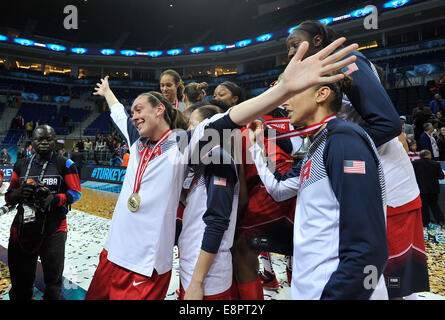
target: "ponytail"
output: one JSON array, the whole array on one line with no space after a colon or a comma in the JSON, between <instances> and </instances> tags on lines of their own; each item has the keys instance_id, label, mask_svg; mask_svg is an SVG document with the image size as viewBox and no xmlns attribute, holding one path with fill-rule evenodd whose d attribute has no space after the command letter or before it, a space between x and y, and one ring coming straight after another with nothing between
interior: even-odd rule
<instances>
[{"instance_id":1,"label":"ponytail","mask_svg":"<svg viewBox=\"0 0 445 320\"><path fill-rule=\"evenodd\" d=\"M187 124L187 120L185 116L181 110L172 108L172 115L170 127L172 129L182 129L186 130L188 126Z\"/></svg>"},{"instance_id":2,"label":"ponytail","mask_svg":"<svg viewBox=\"0 0 445 320\"><path fill-rule=\"evenodd\" d=\"M192 104L201 101L203 101L206 95L206 89L208 88L208 84L205 82L200 83L192 82L188 84L187 84L184 89L184 94L187 98Z\"/></svg>"},{"instance_id":3,"label":"ponytail","mask_svg":"<svg viewBox=\"0 0 445 320\"><path fill-rule=\"evenodd\" d=\"M329 87L331 90L332 99L330 105L331 110L335 113L339 112L342 106L343 96L344 94L348 95L351 91L353 84L353 80L351 76L345 75L343 79L339 81L333 83L322 85L316 87L317 90L322 87ZM337 74L341 74L341 72L334 72L326 76L332 76Z\"/></svg>"}]
</instances>

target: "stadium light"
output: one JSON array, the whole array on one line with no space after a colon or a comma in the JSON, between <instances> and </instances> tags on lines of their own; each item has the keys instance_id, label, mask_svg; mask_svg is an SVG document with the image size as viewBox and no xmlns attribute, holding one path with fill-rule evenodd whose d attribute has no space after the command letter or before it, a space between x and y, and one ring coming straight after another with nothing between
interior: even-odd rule
<instances>
[{"instance_id":1,"label":"stadium light","mask_svg":"<svg viewBox=\"0 0 445 320\"><path fill-rule=\"evenodd\" d=\"M288 34L292 33L298 26L294 26L292 27L287 30Z\"/></svg>"},{"instance_id":2,"label":"stadium light","mask_svg":"<svg viewBox=\"0 0 445 320\"><path fill-rule=\"evenodd\" d=\"M65 51L67 47L59 45L55 44L46 44L46 48L47 48L54 51Z\"/></svg>"},{"instance_id":3,"label":"stadium light","mask_svg":"<svg viewBox=\"0 0 445 320\"><path fill-rule=\"evenodd\" d=\"M398 8L403 6L412 1L410 0L393 0L388 2L387 2L383 4L383 7L386 8Z\"/></svg>"},{"instance_id":4,"label":"stadium light","mask_svg":"<svg viewBox=\"0 0 445 320\"><path fill-rule=\"evenodd\" d=\"M8 40L8 37L4 35L0 34L0 41L4 41Z\"/></svg>"},{"instance_id":5,"label":"stadium light","mask_svg":"<svg viewBox=\"0 0 445 320\"><path fill-rule=\"evenodd\" d=\"M134 50L122 50L119 52L123 55L128 56L132 56L136 55L136 51Z\"/></svg>"},{"instance_id":6,"label":"stadium light","mask_svg":"<svg viewBox=\"0 0 445 320\"><path fill-rule=\"evenodd\" d=\"M318 20L320 22L325 25L328 25L332 23L334 19L331 17L327 18L326 18Z\"/></svg>"},{"instance_id":7,"label":"stadium light","mask_svg":"<svg viewBox=\"0 0 445 320\"><path fill-rule=\"evenodd\" d=\"M85 48L77 47L75 48L71 48L71 52L78 54L85 54L88 50Z\"/></svg>"},{"instance_id":8,"label":"stadium light","mask_svg":"<svg viewBox=\"0 0 445 320\"><path fill-rule=\"evenodd\" d=\"M15 38L14 41L15 43L25 46L33 46L35 42L31 40L27 39L19 38Z\"/></svg>"},{"instance_id":9,"label":"stadium light","mask_svg":"<svg viewBox=\"0 0 445 320\"><path fill-rule=\"evenodd\" d=\"M115 54L116 51L112 49L103 49L99 52L104 55L111 55Z\"/></svg>"},{"instance_id":10,"label":"stadium light","mask_svg":"<svg viewBox=\"0 0 445 320\"><path fill-rule=\"evenodd\" d=\"M350 12L350 16L356 18L364 17L365 16L371 13L372 13L373 9L372 7L367 7L359 9Z\"/></svg>"},{"instance_id":11,"label":"stadium light","mask_svg":"<svg viewBox=\"0 0 445 320\"><path fill-rule=\"evenodd\" d=\"M164 53L161 51L148 51L147 54L152 57L157 57L162 55Z\"/></svg>"},{"instance_id":12,"label":"stadium light","mask_svg":"<svg viewBox=\"0 0 445 320\"><path fill-rule=\"evenodd\" d=\"M214 51L221 51L225 49L226 49L226 45L214 45L208 48L211 50Z\"/></svg>"},{"instance_id":13,"label":"stadium light","mask_svg":"<svg viewBox=\"0 0 445 320\"><path fill-rule=\"evenodd\" d=\"M265 42L269 40L273 37L273 34L271 33L267 33L269 34L264 34L257 37L256 40L258 42Z\"/></svg>"},{"instance_id":14,"label":"stadium light","mask_svg":"<svg viewBox=\"0 0 445 320\"><path fill-rule=\"evenodd\" d=\"M241 47L245 47L251 44L252 42L252 40L250 39L246 39L244 40L238 41L235 45L235 46L240 48Z\"/></svg>"},{"instance_id":15,"label":"stadium light","mask_svg":"<svg viewBox=\"0 0 445 320\"><path fill-rule=\"evenodd\" d=\"M195 54L200 53L204 51L204 47L194 47L190 49L190 52Z\"/></svg>"},{"instance_id":16,"label":"stadium light","mask_svg":"<svg viewBox=\"0 0 445 320\"><path fill-rule=\"evenodd\" d=\"M174 55L172 56L178 55L182 53L182 49L170 49L172 50L168 50L167 53L169 55Z\"/></svg>"}]
</instances>

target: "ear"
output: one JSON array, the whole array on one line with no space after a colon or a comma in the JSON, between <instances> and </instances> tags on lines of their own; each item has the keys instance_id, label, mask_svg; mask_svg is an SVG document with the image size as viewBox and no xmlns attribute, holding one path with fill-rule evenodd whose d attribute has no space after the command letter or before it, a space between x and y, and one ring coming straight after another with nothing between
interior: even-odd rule
<instances>
[{"instance_id":1,"label":"ear","mask_svg":"<svg viewBox=\"0 0 445 320\"><path fill-rule=\"evenodd\" d=\"M319 104L323 104L327 102L329 98L331 93L331 89L330 88L326 86L323 86L316 91L315 99L318 105Z\"/></svg>"},{"instance_id":2,"label":"ear","mask_svg":"<svg viewBox=\"0 0 445 320\"><path fill-rule=\"evenodd\" d=\"M239 97L237 96L233 96L232 99L233 105L239 104L238 103Z\"/></svg>"},{"instance_id":3,"label":"ear","mask_svg":"<svg viewBox=\"0 0 445 320\"><path fill-rule=\"evenodd\" d=\"M164 104L161 103L157 105L156 110L156 116L158 116L162 117L164 112L165 112L165 108L166 108Z\"/></svg>"},{"instance_id":4,"label":"ear","mask_svg":"<svg viewBox=\"0 0 445 320\"><path fill-rule=\"evenodd\" d=\"M319 48L320 48L322 44L322 40L323 40L321 36L322 35L316 35L313 39L313 43L314 47Z\"/></svg>"}]
</instances>

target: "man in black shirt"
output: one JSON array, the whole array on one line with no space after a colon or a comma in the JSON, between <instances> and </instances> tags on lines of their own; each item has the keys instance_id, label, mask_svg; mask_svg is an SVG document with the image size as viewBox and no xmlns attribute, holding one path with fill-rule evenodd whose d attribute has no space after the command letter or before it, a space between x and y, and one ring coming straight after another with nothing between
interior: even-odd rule
<instances>
[{"instance_id":1,"label":"man in black shirt","mask_svg":"<svg viewBox=\"0 0 445 320\"><path fill-rule=\"evenodd\" d=\"M70 156L70 158L76 165L78 169L79 175L81 170L81 169L83 165L83 154L80 152L78 147L74 147L73 151Z\"/></svg>"},{"instance_id":2,"label":"man in black shirt","mask_svg":"<svg viewBox=\"0 0 445 320\"><path fill-rule=\"evenodd\" d=\"M11 300L30 300L32 296L38 257L40 256L44 275L45 285L44 300L60 300L64 262L65 244L67 236L67 230L66 215L68 211L67 206L78 200L81 194L80 181L76 166L72 160L57 155L55 151L55 132L52 127L44 125L36 128L33 133L32 144L35 154L32 158L24 158L16 162L13 172L9 188L5 196L6 204L11 205L17 205L17 212L11 227L8 249L8 262L11 278L12 287L9 293Z\"/></svg>"},{"instance_id":3,"label":"man in black shirt","mask_svg":"<svg viewBox=\"0 0 445 320\"><path fill-rule=\"evenodd\" d=\"M428 227L430 220L430 214L429 210L431 209L436 223L443 225L444 223L444 217L441 209L438 203L438 198L440 191L439 180L444 179L445 176L439 163L431 159L431 152L427 150L422 150L420 153L420 159L412 162L415 172L417 182L420 190L420 194L422 202L422 208L423 226Z\"/></svg>"}]
</instances>

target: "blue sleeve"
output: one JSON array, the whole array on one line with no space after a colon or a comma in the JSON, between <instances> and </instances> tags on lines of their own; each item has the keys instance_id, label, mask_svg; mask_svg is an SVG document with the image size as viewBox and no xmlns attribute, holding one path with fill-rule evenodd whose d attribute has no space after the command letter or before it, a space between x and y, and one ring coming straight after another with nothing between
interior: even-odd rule
<instances>
[{"instance_id":1,"label":"blue sleeve","mask_svg":"<svg viewBox=\"0 0 445 320\"><path fill-rule=\"evenodd\" d=\"M299 179L301 168L302 161L300 161L294 165L287 173L283 174L281 174L277 169L274 173L275 179L278 181L285 181L289 179L293 179L297 181L299 181Z\"/></svg>"},{"instance_id":2,"label":"blue sleeve","mask_svg":"<svg viewBox=\"0 0 445 320\"><path fill-rule=\"evenodd\" d=\"M332 187L340 207L339 229L339 264L336 271L332 274L322 293L321 299L369 299L374 289L366 289L364 285L366 276L365 267L370 266L376 266L379 280L386 265L388 255L385 214L383 208L382 192L379 179L377 157L364 137L344 132L329 136L326 145L324 160ZM365 162L365 173L345 173L345 160Z\"/></svg>"},{"instance_id":3,"label":"blue sleeve","mask_svg":"<svg viewBox=\"0 0 445 320\"><path fill-rule=\"evenodd\" d=\"M222 133L223 129L239 129L243 127L233 122L228 113L214 121L209 123L206 127L207 128L211 128L216 130Z\"/></svg>"},{"instance_id":4,"label":"blue sleeve","mask_svg":"<svg viewBox=\"0 0 445 320\"><path fill-rule=\"evenodd\" d=\"M206 226L203 237L201 249L209 253L216 254L218 250L225 231L227 230L230 222L230 217L233 208L234 190L238 179L236 173L235 168L233 164L218 164L211 164L206 167L207 204L207 209L203 217Z\"/></svg>"},{"instance_id":5,"label":"blue sleeve","mask_svg":"<svg viewBox=\"0 0 445 320\"><path fill-rule=\"evenodd\" d=\"M397 112L385 89L381 84L379 79L372 69L371 64L360 52L353 52L357 57L356 63L358 70L349 74L353 79L353 84L351 92L347 96L354 107L366 123L363 127L368 134L373 140L377 147L387 142L400 135L401 131L401 123Z\"/></svg>"}]
</instances>

